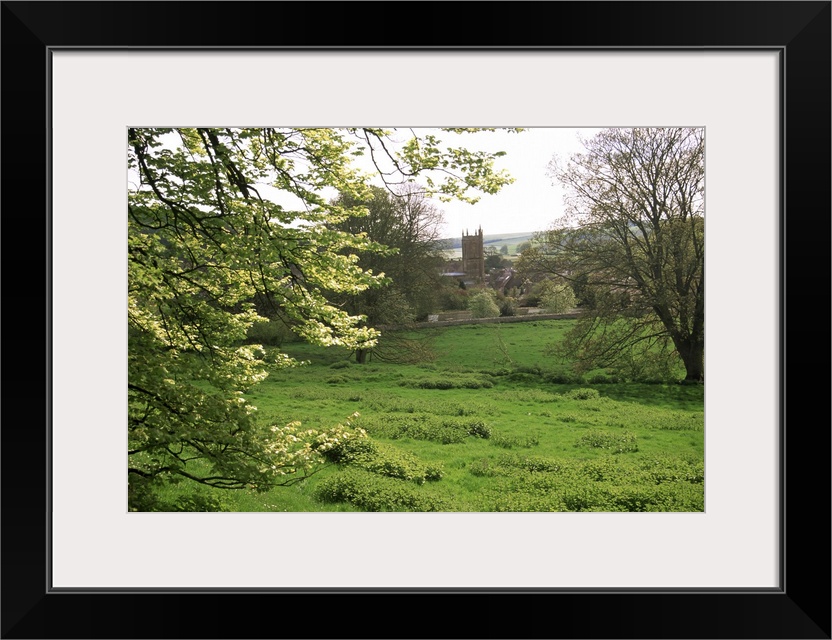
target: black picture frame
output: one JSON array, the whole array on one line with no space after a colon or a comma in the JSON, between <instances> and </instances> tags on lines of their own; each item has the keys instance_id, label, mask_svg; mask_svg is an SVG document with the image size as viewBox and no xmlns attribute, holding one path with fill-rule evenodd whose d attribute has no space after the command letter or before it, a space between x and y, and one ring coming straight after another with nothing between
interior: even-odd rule
<instances>
[{"instance_id":1,"label":"black picture frame","mask_svg":"<svg viewBox=\"0 0 832 640\"><path fill-rule=\"evenodd\" d=\"M590 638L830 638L830 427L828 367L830 312L830 2L536 2L428 3L162 2L11 2L2 2L2 185L4 340L0 507L2 511L0 632L3 638L499 637ZM67 47L87 49L257 47L517 49L535 48L615 49L778 50L782 77L781 178L781 328L781 586L775 590L567 591L311 590L307 592L98 592L55 593L49 589L48 528L49 524L50 324L49 255L49 51ZM408 18L393 21L393 5Z\"/></svg>"}]
</instances>

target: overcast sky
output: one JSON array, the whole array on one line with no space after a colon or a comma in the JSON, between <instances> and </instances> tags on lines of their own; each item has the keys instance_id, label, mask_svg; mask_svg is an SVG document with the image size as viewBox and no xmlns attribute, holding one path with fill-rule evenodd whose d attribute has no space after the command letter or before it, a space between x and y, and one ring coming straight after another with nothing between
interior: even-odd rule
<instances>
[{"instance_id":1,"label":"overcast sky","mask_svg":"<svg viewBox=\"0 0 832 640\"><path fill-rule=\"evenodd\" d=\"M487 132L461 136L446 134L453 143L474 150L505 151L507 155L495 160L495 167L507 169L515 179L514 183L505 187L496 195L483 195L480 201L473 205L459 202L447 203L437 202L437 207L444 211L445 224L442 237L457 237L465 229L473 231L482 225L484 235L540 231L548 228L563 211L562 203L563 193L547 174L547 166L555 153L565 157L582 150L579 136L586 138L593 136L599 129L532 128L519 133L508 133L503 131Z\"/></svg>"}]
</instances>

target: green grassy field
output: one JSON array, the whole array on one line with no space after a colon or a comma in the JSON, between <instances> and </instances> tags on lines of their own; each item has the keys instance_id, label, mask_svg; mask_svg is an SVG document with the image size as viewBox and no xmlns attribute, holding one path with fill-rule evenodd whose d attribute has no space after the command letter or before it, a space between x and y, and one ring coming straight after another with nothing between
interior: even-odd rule
<instances>
[{"instance_id":1,"label":"green grassy field","mask_svg":"<svg viewBox=\"0 0 832 640\"><path fill-rule=\"evenodd\" d=\"M262 493L199 489L216 495L230 511L704 511L704 389L702 385L591 384L573 379L568 369L542 354L544 346L562 336L572 320L551 320L506 324L470 325L432 329L429 335L436 360L413 366L372 361L362 366L351 362L350 354L336 348L324 349L301 343L290 343L282 349L309 365L274 372L248 394L263 422L282 424L299 420L308 428L329 427L357 413L351 424L366 430L370 438L339 453L338 460L299 484ZM587 379L604 381L601 371Z\"/></svg>"}]
</instances>

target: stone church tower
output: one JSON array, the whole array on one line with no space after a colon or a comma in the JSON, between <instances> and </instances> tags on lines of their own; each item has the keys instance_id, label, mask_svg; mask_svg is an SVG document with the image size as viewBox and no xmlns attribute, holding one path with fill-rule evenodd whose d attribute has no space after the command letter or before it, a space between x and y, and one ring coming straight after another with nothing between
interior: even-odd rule
<instances>
[{"instance_id":1,"label":"stone church tower","mask_svg":"<svg viewBox=\"0 0 832 640\"><path fill-rule=\"evenodd\" d=\"M479 279L481 283L485 278L485 260L482 227L474 235L468 235L467 230L462 234L462 270L466 277Z\"/></svg>"}]
</instances>

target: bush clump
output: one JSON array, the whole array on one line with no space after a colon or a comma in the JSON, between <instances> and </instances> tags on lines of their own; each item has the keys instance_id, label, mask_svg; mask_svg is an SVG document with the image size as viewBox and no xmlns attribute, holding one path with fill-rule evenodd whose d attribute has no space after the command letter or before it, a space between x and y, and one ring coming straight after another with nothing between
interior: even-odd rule
<instances>
[{"instance_id":1,"label":"bush clump","mask_svg":"<svg viewBox=\"0 0 832 640\"><path fill-rule=\"evenodd\" d=\"M575 444L576 447L584 447L599 448L609 450L615 453L633 452L638 451L637 438L635 433L629 432L609 432L597 430L592 430L581 436Z\"/></svg>"},{"instance_id":2,"label":"bush clump","mask_svg":"<svg viewBox=\"0 0 832 640\"><path fill-rule=\"evenodd\" d=\"M494 296L489 291L485 290L470 296L468 300L468 307L471 312L473 318L484 318L497 317L501 315L500 309L495 300Z\"/></svg>"},{"instance_id":3,"label":"bush clump","mask_svg":"<svg viewBox=\"0 0 832 640\"><path fill-rule=\"evenodd\" d=\"M402 511L415 512L459 511L458 505L454 505L448 498L426 491L427 487L419 487L410 482L394 478L385 477L363 470L349 468L319 484L315 491L315 498L328 503L347 502L363 510L373 512Z\"/></svg>"},{"instance_id":4,"label":"bush clump","mask_svg":"<svg viewBox=\"0 0 832 640\"><path fill-rule=\"evenodd\" d=\"M491 437L491 443L497 446L508 449L517 447L530 448L539 445L539 438L535 436L528 436L524 437L516 436L511 436L503 434L496 434Z\"/></svg>"},{"instance_id":5,"label":"bush clump","mask_svg":"<svg viewBox=\"0 0 832 640\"><path fill-rule=\"evenodd\" d=\"M553 384L579 384L584 382L583 376L579 373L569 370L557 370L545 373L542 377L544 381Z\"/></svg>"},{"instance_id":6,"label":"bush clump","mask_svg":"<svg viewBox=\"0 0 832 640\"><path fill-rule=\"evenodd\" d=\"M500 302L499 307L499 312L501 317L511 317L517 315L518 305L516 300L512 298L505 298Z\"/></svg>"},{"instance_id":7,"label":"bush clump","mask_svg":"<svg viewBox=\"0 0 832 640\"><path fill-rule=\"evenodd\" d=\"M420 484L441 479L443 472L441 465L430 465L423 462L416 456L408 452L401 450L394 446L367 438L345 440L326 452L325 455L329 461L354 466L379 475L410 481Z\"/></svg>"},{"instance_id":8,"label":"bush clump","mask_svg":"<svg viewBox=\"0 0 832 640\"><path fill-rule=\"evenodd\" d=\"M575 389L564 394L567 398L579 400L587 400L600 398L600 394L597 389L587 388L578 388L580 389Z\"/></svg>"},{"instance_id":9,"label":"bush clump","mask_svg":"<svg viewBox=\"0 0 832 640\"><path fill-rule=\"evenodd\" d=\"M467 423L467 430L468 434L475 437L479 437L484 439L488 439L492 437L492 429L488 425L481 421L475 421Z\"/></svg>"},{"instance_id":10,"label":"bush clump","mask_svg":"<svg viewBox=\"0 0 832 640\"><path fill-rule=\"evenodd\" d=\"M437 416L430 414L415 414L389 415L369 417L361 417L355 424L364 429L373 436L392 439L398 439L406 437L436 442L443 444L461 444L470 436L485 438L490 437L491 433L490 426L479 420L465 419Z\"/></svg>"},{"instance_id":11,"label":"bush clump","mask_svg":"<svg viewBox=\"0 0 832 640\"><path fill-rule=\"evenodd\" d=\"M472 476L492 478L488 486L478 497L480 510L504 512L537 511L582 511L605 512L639 511L668 512L700 512L704 510L703 469L700 461L692 457L655 456L647 459L624 458L611 454L583 461L506 453L495 458L483 458L467 465Z\"/></svg>"},{"instance_id":12,"label":"bush clump","mask_svg":"<svg viewBox=\"0 0 832 640\"><path fill-rule=\"evenodd\" d=\"M424 389L436 390L493 388L494 383L490 380L474 376L447 376L445 377L439 377L423 378L400 381L400 386Z\"/></svg>"}]
</instances>

